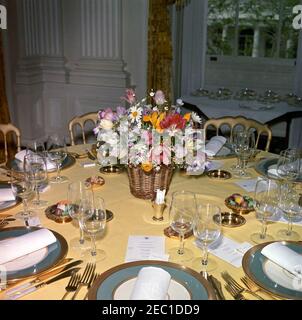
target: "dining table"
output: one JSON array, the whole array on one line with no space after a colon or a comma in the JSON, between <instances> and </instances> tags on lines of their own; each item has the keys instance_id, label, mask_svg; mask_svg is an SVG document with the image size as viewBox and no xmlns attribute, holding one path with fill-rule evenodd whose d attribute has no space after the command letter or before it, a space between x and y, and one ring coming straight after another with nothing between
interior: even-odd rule
<instances>
[{"instance_id":1,"label":"dining table","mask_svg":"<svg viewBox=\"0 0 302 320\"><path fill-rule=\"evenodd\" d=\"M113 212L114 218L107 223L104 234L97 240L97 248L104 250L106 254L106 259L97 264L96 273L101 274L112 267L124 264L129 236L161 236L165 237L165 248L167 253L169 249L179 246L179 239L166 237L163 230L169 226L169 213L167 208L164 212L164 220L160 222L152 221L153 210L151 201L139 199L133 196L130 191L128 178L126 170L120 173L105 174L101 172L98 164L92 167L84 167L83 163L87 162L87 159L77 159L74 165L62 171L63 175L69 178L69 182L60 184L50 184L50 188L41 194L41 198L48 201L50 205L55 204L62 200L67 199L68 183L85 180L88 177L101 175L105 180L104 186L94 191L95 195L104 198L107 209ZM212 203L220 207L222 212L230 212L224 202L227 197L235 193L239 193L253 196L253 193L248 193L236 184L240 179L231 178L226 180L213 179L206 174L198 176L190 176L180 170L175 170L166 198L168 204L173 192L185 190L201 194L205 202ZM252 244L249 236L256 231L260 231L261 223L257 220L255 212L244 215L247 223L237 228L222 227L222 235L241 243L248 242ZM44 209L36 210L42 226L47 229L55 231L64 237L68 243L80 234L77 224L72 222L61 224L47 218ZM69 280L66 278L51 284L21 298L23 300L60 300L65 292L65 288ZM221 282L226 299L234 299L224 288L225 283L221 275L225 270L240 283L240 278L245 275L242 266L238 268L223 260L210 254L212 259L216 261L218 267L210 273ZM194 244L195 238L193 235L185 240L185 247L193 251L194 258L201 257L201 250ZM231 166L235 164L236 158L218 159L221 168L229 172ZM277 232L280 228L282 223L278 222L269 223L269 233L276 237ZM81 259L81 252L68 248L67 258ZM0 215L14 215L23 207L20 205L0 213ZM257 155L256 162L265 157L274 157L275 155L262 151ZM17 220L10 223L6 228L23 225L23 221ZM257 178L259 175L252 166L250 170L253 178ZM294 225L295 230L302 235L302 226ZM192 261L183 263L187 268L192 268ZM79 146L69 147L69 151L79 150ZM5 292L0 292L0 298L4 296ZM85 151L88 146L81 146ZM50 177L56 173L49 173ZM195 269L198 273L200 270Z\"/></svg>"}]
</instances>

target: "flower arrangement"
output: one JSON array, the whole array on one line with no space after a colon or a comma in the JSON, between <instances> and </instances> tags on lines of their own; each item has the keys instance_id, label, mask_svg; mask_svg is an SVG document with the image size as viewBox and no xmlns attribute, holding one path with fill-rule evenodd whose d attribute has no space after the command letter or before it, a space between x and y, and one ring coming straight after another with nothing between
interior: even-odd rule
<instances>
[{"instance_id":1,"label":"flower arrangement","mask_svg":"<svg viewBox=\"0 0 302 320\"><path fill-rule=\"evenodd\" d=\"M127 108L119 106L114 110L110 108L99 111L98 115L99 119L98 124L94 131L97 137L98 160L102 166L118 164L123 164L129 167L140 167L144 172L159 171L162 166L168 166L186 168L190 174L199 174L203 173L206 163L206 159L204 151L204 130L197 129L201 121L200 117L194 112L181 115L182 100L178 99L176 105L170 105L167 101L163 92L159 90L155 92L153 90L149 96L137 102L135 91L127 88L125 96L121 98L130 106ZM149 99L150 103L146 103Z\"/></svg>"}]
</instances>

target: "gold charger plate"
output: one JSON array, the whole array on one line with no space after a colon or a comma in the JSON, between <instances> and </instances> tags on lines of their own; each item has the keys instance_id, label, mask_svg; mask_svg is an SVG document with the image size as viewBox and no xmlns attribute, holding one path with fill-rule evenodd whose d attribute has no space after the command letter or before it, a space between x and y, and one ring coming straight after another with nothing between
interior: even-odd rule
<instances>
[{"instance_id":1,"label":"gold charger plate","mask_svg":"<svg viewBox=\"0 0 302 320\"><path fill-rule=\"evenodd\" d=\"M53 233L57 240L55 244L48 246L50 247L46 257L34 265L8 273L7 280L8 284L12 284L22 280L25 280L30 278L35 277L44 272L53 268L61 262L66 256L68 252L68 246L67 242L63 236L52 230L48 229ZM0 241L5 239L23 235L30 231L36 231L42 228L36 227L32 227L28 228L24 227L11 227L0 230ZM6 238L1 236L6 235Z\"/></svg>"}]
</instances>

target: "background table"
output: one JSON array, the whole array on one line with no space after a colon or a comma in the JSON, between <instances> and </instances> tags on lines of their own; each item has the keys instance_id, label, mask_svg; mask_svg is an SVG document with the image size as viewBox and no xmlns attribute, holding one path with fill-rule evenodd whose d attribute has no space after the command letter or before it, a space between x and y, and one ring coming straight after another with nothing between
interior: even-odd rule
<instances>
[{"instance_id":1,"label":"background table","mask_svg":"<svg viewBox=\"0 0 302 320\"><path fill-rule=\"evenodd\" d=\"M168 224L162 224L150 223L153 212L150 201L146 201L135 198L130 194L127 173L116 175L102 175L105 179L105 185L100 189L95 191L96 196L100 196L104 198L108 209L114 212L114 219L107 224L105 235L97 242L97 247L106 251L107 258L100 263L96 271L101 273L114 266L124 263L129 235L152 235L163 236L163 230ZM230 211L224 205L224 198L236 192L247 194L244 190L235 185L235 179L223 181L212 180L206 176L186 176L177 171L173 177L168 196L168 201L174 191L186 190L203 194L205 199L220 206L223 211ZM260 222L256 220L254 211L245 216L247 223L239 228L223 228L223 234L232 239L239 242L250 242L249 237L251 233L260 230ZM24 297L25 300L62 299L68 279L63 279ZM47 219L43 210L37 211L43 226L56 231L63 235L68 242L73 238L79 236L79 230L73 223L59 224ZM68 176L71 182L85 179L90 176L99 174L99 167L84 169L80 164L83 160L78 160L73 167L62 171L63 175ZM41 194L41 199L47 199L50 206L67 197L67 183L63 184L52 184L47 192ZM212 274L224 283L219 273L226 270L239 281L240 277L244 275L242 268L236 268L220 259L213 257L218 262L218 267ZM192 250L196 258L201 256L201 251L192 242L196 239L192 237L185 241L185 247ZM178 239L166 238L166 251L179 245ZM282 223L270 223L268 232L274 236L280 228ZM224 169L229 170L235 159L224 160ZM80 259L79 253L70 249L67 256ZM4 213L14 215L23 207L19 206ZM294 229L302 234L302 227L294 226ZM23 224L17 221L10 224L9 227ZM168 213L166 209L164 216L167 222ZM257 173L252 169L253 176L257 178ZM224 290L226 297L232 299L228 293ZM265 153L261 153L258 157L262 157ZM191 267L190 261L186 266ZM86 290L82 290L84 295Z\"/></svg>"}]
</instances>

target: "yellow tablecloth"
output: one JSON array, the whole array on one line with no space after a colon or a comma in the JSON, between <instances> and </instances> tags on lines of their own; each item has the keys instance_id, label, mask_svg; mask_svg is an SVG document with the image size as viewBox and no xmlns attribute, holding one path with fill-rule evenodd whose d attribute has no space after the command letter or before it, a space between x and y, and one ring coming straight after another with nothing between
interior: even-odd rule
<instances>
[{"instance_id":1,"label":"yellow tablecloth","mask_svg":"<svg viewBox=\"0 0 302 320\"><path fill-rule=\"evenodd\" d=\"M136 198L130 194L127 173L116 175L104 175L105 185L94 193L104 198L108 209L114 212L114 219L108 223L105 235L97 243L98 248L105 250L108 256L98 267L96 272L101 273L112 267L123 263L125 258L127 243L129 235L163 235L163 231L169 224L157 224L152 222L153 210L150 201L145 201ZM185 190L203 194L211 202L215 203L221 207L222 211L229 211L224 204L224 198L236 192L243 194L248 194L235 184L237 180L233 179L222 181L213 180L205 175L198 177L186 176L176 172L173 178L168 195L169 197L175 191ZM241 243L246 241L251 242L249 236L254 232L260 230L260 222L256 220L254 211L246 216L246 224L238 228L223 228L223 235ZM27 300L60 299L64 294L68 279L63 279L22 298ZM79 230L71 223L60 225L46 218L44 211L40 210L38 214L43 226L58 232L64 236L68 242L79 235ZM99 167L83 168L80 163L88 159L77 160L76 164L70 168L62 171L63 175L68 176L71 182L84 179L90 176L100 174ZM67 183L63 184L52 184L47 192L41 194L41 198L48 200L50 205L67 198ZM221 277L221 272L226 270L238 281L244 274L242 268L236 268L224 261L212 256L218 264L218 268L211 273L225 284ZM195 239L191 237L185 241L185 247L191 249L196 257L201 257L201 251L193 243ZM269 233L275 236L282 223L270 223L269 228ZM166 250L178 246L178 240L166 238ZM223 168L227 170L234 164L235 159L223 160ZM80 260L79 252L69 249L68 256ZM14 215L22 207L17 207L4 213ZM302 228L294 225L294 229L302 234ZM16 221L8 226L21 225L21 221ZM254 169L250 169L254 177L258 176ZM230 295L224 290L226 297L232 299ZM263 157L264 153L260 153L257 157ZM190 261L186 266L191 267ZM167 222L167 211L165 217Z\"/></svg>"}]
</instances>

